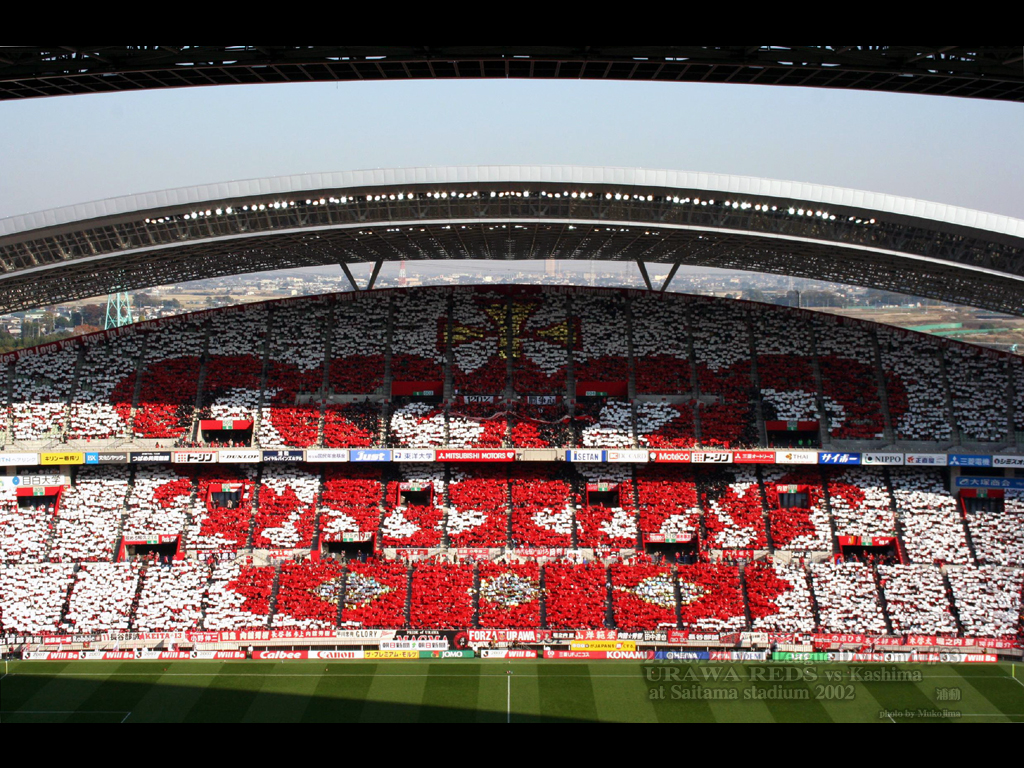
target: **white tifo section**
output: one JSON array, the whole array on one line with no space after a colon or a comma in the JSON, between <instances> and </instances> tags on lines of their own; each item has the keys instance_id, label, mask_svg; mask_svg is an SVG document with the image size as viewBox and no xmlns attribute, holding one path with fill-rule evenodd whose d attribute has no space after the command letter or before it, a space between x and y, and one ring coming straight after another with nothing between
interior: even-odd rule
<instances>
[{"instance_id":1,"label":"white tifo section","mask_svg":"<svg viewBox=\"0 0 1024 768\"><path fill-rule=\"evenodd\" d=\"M129 628L130 614L138 583L141 567L138 563L83 563L77 573L71 595L65 626L69 632L76 634L110 631L124 631Z\"/></svg>"},{"instance_id":2,"label":"white tifo section","mask_svg":"<svg viewBox=\"0 0 1024 768\"><path fill-rule=\"evenodd\" d=\"M755 619L753 625L754 630L783 633L804 633L813 631L814 623L810 592L804 571L799 568L774 561L770 566L765 566L772 569L777 577L788 584L790 588L771 600L779 611L771 615Z\"/></svg>"},{"instance_id":3,"label":"white tifo section","mask_svg":"<svg viewBox=\"0 0 1024 768\"><path fill-rule=\"evenodd\" d=\"M141 466L136 469L132 492L128 500L128 515L124 525L123 536L124 540L139 540L160 535L180 535L186 529L189 504L191 499L192 485L187 475L183 477L168 466ZM168 491L162 492L163 500L157 499L157 491L172 483L177 483L175 495L168 495Z\"/></svg>"},{"instance_id":4,"label":"white tifo section","mask_svg":"<svg viewBox=\"0 0 1024 768\"><path fill-rule=\"evenodd\" d=\"M1017 635L1021 613L1021 594L1024 570L1004 568L996 566L975 567L949 567L947 573L952 587L953 595L965 633L969 636L990 637L1008 637Z\"/></svg>"},{"instance_id":5,"label":"white tifo section","mask_svg":"<svg viewBox=\"0 0 1024 768\"><path fill-rule=\"evenodd\" d=\"M0 567L0 594L3 600L3 614L0 620L0 628L5 633L22 633L27 634L58 633L61 613L72 578L73 564L33 564Z\"/></svg>"},{"instance_id":6,"label":"white tifo section","mask_svg":"<svg viewBox=\"0 0 1024 768\"><path fill-rule=\"evenodd\" d=\"M831 507L838 535L868 537L896 536L896 523L885 478L880 472L857 468L846 468L842 474L833 475L829 482ZM842 484L854 486L864 494L864 500L857 506L852 505L844 495L835 489Z\"/></svg>"},{"instance_id":7,"label":"white tifo section","mask_svg":"<svg viewBox=\"0 0 1024 768\"><path fill-rule=\"evenodd\" d=\"M946 347L946 367L953 398L955 416L960 430L969 441L1006 441L1008 425L1007 413L1009 381L1003 357L993 358L987 354L986 350L957 345Z\"/></svg>"},{"instance_id":8,"label":"white tifo section","mask_svg":"<svg viewBox=\"0 0 1024 768\"><path fill-rule=\"evenodd\" d=\"M945 588L941 571L934 566L922 565L880 565L878 569L893 630L897 634L953 635L957 629Z\"/></svg>"},{"instance_id":9,"label":"white tifo section","mask_svg":"<svg viewBox=\"0 0 1024 768\"><path fill-rule=\"evenodd\" d=\"M851 563L837 564L825 563L810 564L815 595L818 605L822 631L833 633L885 634L886 629L872 573L866 565Z\"/></svg>"},{"instance_id":10,"label":"white tifo section","mask_svg":"<svg viewBox=\"0 0 1024 768\"><path fill-rule=\"evenodd\" d=\"M41 355L26 355L17 361L11 395L11 430L14 440L39 440L49 437L57 437L62 434L67 402L73 381L76 361L78 352L75 346Z\"/></svg>"},{"instance_id":11,"label":"white tifo section","mask_svg":"<svg viewBox=\"0 0 1024 768\"><path fill-rule=\"evenodd\" d=\"M930 564L937 561L965 564L969 562L970 556L955 499L944 487L941 475L937 472L907 469L892 469L891 474L898 513L902 516L905 533L905 541L911 560L919 564Z\"/></svg>"},{"instance_id":12,"label":"white tifo section","mask_svg":"<svg viewBox=\"0 0 1024 768\"><path fill-rule=\"evenodd\" d=\"M111 401L116 386L136 371L142 340L136 333L111 339L105 342L95 342L86 347L78 385L72 398L68 437L72 440L90 439L97 440L126 436L128 424ZM125 405L130 407L133 391L122 392Z\"/></svg>"},{"instance_id":13,"label":"white tifo section","mask_svg":"<svg viewBox=\"0 0 1024 768\"><path fill-rule=\"evenodd\" d=\"M122 510L128 489L129 474L127 467L79 467L76 473L75 485L64 489L57 519L51 554L51 559L56 562L95 560L109 561L113 559L113 551L121 521Z\"/></svg>"},{"instance_id":14,"label":"white tifo section","mask_svg":"<svg viewBox=\"0 0 1024 768\"><path fill-rule=\"evenodd\" d=\"M439 509L444 509L445 481L445 470L443 464L400 464L401 482L424 484L432 484L433 492L433 506ZM398 505L386 512L381 529L383 536L398 539L407 539L421 529L417 524L406 517L407 507L403 505ZM435 529L440 532L443 521L441 517ZM387 503L394 503L394 499L390 498Z\"/></svg>"},{"instance_id":15,"label":"white tifo section","mask_svg":"<svg viewBox=\"0 0 1024 768\"><path fill-rule=\"evenodd\" d=\"M927 337L879 328L877 334L881 350L883 371L897 373L906 389L909 409L894 426L898 438L913 440L930 440L945 441L951 439L951 429L947 418L946 401L943 391L941 369L938 357L940 352L936 341Z\"/></svg>"},{"instance_id":16,"label":"white tifo section","mask_svg":"<svg viewBox=\"0 0 1024 768\"><path fill-rule=\"evenodd\" d=\"M134 630L141 632L172 631L186 631L198 629L202 615L202 603L211 573L210 565L191 561L183 561L168 566L152 565L146 569L138 606L135 615Z\"/></svg>"}]
</instances>

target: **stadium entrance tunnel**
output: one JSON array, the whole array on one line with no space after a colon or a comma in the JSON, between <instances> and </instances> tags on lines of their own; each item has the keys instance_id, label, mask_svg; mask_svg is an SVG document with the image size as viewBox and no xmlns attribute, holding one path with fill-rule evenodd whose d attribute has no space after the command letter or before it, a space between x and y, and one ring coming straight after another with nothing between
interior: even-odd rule
<instances>
[{"instance_id":1,"label":"stadium entrance tunnel","mask_svg":"<svg viewBox=\"0 0 1024 768\"><path fill-rule=\"evenodd\" d=\"M171 560L177 556L179 545L178 537L161 537L157 540L139 541L123 541L121 561L154 558L158 561ZM163 539L172 539L167 542Z\"/></svg>"},{"instance_id":2,"label":"stadium entrance tunnel","mask_svg":"<svg viewBox=\"0 0 1024 768\"><path fill-rule=\"evenodd\" d=\"M815 449L821 447L821 435L818 421L791 422L766 420L765 425L769 447L786 448L802 448Z\"/></svg>"},{"instance_id":3,"label":"stadium entrance tunnel","mask_svg":"<svg viewBox=\"0 0 1024 768\"><path fill-rule=\"evenodd\" d=\"M323 557L341 561L358 561L365 562L375 557L376 554L373 535L369 534L361 538L359 534L344 540L337 540L323 541L321 545L321 553Z\"/></svg>"},{"instance_id":4,"label":"stadium entrance tunnel","mask_svg":"<svg viewBox=\"0 0 1024 768\"><path fill-rule=\"evenodd\" d=\"M589 484L587 487L587 506L609 508L617 508L621 506L620 501L620 490L618 484L603 483Z\"/></svg>"},{"instance_id":5,"label":"stadium entrance tunnel","mask_svg":"<svg viewBox=\"0 0 1024 768\"><path fill-rule=\"evenodd\" d=\"M664 542L644 541L644 551L656 561L660 559L664 562L673 563L690 564L699 562L699 551L697 539L694 538L688 541Z\"/></svg>"}]
</instances>

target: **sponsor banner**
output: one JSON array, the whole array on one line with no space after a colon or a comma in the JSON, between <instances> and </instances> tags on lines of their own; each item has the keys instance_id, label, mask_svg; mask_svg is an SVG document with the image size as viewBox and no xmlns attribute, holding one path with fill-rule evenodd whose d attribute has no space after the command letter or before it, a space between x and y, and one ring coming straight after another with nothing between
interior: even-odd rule
<instances>
[{"instance_id":1,"label":"sponsor banner","mask_svg":"<svg viewBox=\"0 0 1024 768\"><path fill-rule=\"evenodd\" d=\"M688 543L694 541L695 535L655 534L645 534L644 539L647 543L665 543L669 544Z\"/></svg>"},{"instance_id":2,"label":"sponsor banner","mask_svg":"<svg viewBox=\"0 0 1024 768\"><path fill-rule=\"evenodd\" d=\"M554 395L546 395L542 396L527 396L527 403L531 405L554 405L558 403L560 398Z\"/></svg>"},{"instance_id":3,"label":"sponsor banner","mask_svg":"<svg viewBox=\"0 0 1024 768\"><path fill-rule=\"evenodd\" d=\"M692 451L687 451L649 450L650 461L658 463L692 463Z\"/></svg>"},{"instance_id":4,"label":"sponsor banner","mask_svg":"<svg viewBox=\"0 0 1024 768\"><path fill-rule=\"evenodd\" d=\"M692 462L703 464L731 464L733 459L733 454L730 452L704 452L694 451L692 454Z\"/></svg>"},{"instance_id":5,"label":"sponsor banner","mask_svg":"<svg viewBox=\"0 0 1024 768\"><path fill-rule=\"evenodd\" d=\"M637 650L635 641L571 641L569 650L596 651L633 651Z\"/></svg>"},{"instance_id":6,"label":"sponsor banner","mask_svg":"<svg viewBox=\"0 0 1024 768\"><path fill-rule=\"evenodd\" d=\"M462 402L468 404L493 404L495 401L495 396L491 395L467 395L462 397Z\"/></svg>"},{"instance_id":7,"label":"sponsor banner","mask_svg":"<svg viewBox=\"0 0 1024 768\"><path fill-rule=\"evenodd\" d=\"M816 451L796 450L776 450L776 464L782 464L803 465L818 464L818 455Z\"/></svg>"},{"instance_id":8,"label":"sponsor banner","mask_svg":"<svg viewBox=\"0 0 1024 768\"><path fill-rule=\"evenodd\" d=\"M394 630L317 630L282 629L278 630L247 630L243 631L233 630L184 633L188 642L197 643L236 642L259 642L273 640L322 640L342 643L365 644L375 644L383 640L392 640L396 634Z\"/></svg>"},{"instance_id":9,"label":"sponsor banner","mask_svg":"<svg viewBox=\"0 0 1024 768\"><path fill-rule=\"evenodd\" d=\"M380 650L423 651L436 651L447 650L449 646L448 640L444 637L433 639L405 640L384 641L380 643Z\"/></svg>"},{"instance_id":10,"label":"sponsor banner","mask_svg":"<svg viewBox=\"0 0 1024 768\"><path fill-rule=\"evenodd\" d=\"M10 453L0 452L0 466L26 466L30 467L39 465L40 461L40 457L38 453Z\"/></svg>"},{"instance_id":11,"label":"sponsor banner","mask_svg":"<svg viewBox=\"0 0 1024 768\"><path fill-rule=\"evenodd\" d=\"M992 457L988 455L973 455L951 454L948 458L950 467L992 467Z\"/></svg>"},{"instance_id":12,"label":"sponsor banner","mask_svg":"<svg viewBox=\"0 0 1024 768\"><path fill-rule=\"evenodd\" d=\"M547 630L518 630L489 629L485 630L468 630L469 643L486 643L495 642L500 643L515 642L531 644L549 642L552 636L551 631Z\"/></svg>"},{"instance_id":13,"label":"sponsor banner","mask_svg":"<svg viewBox=\"0 0 1024 768\"><path fill-rule=\"evenodd\" d=\"M688 631L672 630L667 630L667 642L673 644L679 644L691 642L696 643L702 643L710 645L716 645L720 644L722 638L719 634L697 633L692 633Z\"/></svg>"},{"instance_id":14,"label":"sponsor banner","mask_svg":"<svg viewBox=\"0 0 1024 768\"><path fill-rule=\"evenodd\" d=\"M432 651L420 651L418 655L419 659L471 659L475 658L475 653L471 650L436 650Z\"/></svg>"},{"instance_id":15,"label":"sponsor banner","mask_svg":"<svg viewBox=\"0 0 1024 768\"><path fill-rule=\"evenodd\" d=\"M70 476L63 474L56 475L30 475L0 476L0 488L12 487L18 490L32 488L51 488L59 486L70 486Z\"/></svg>"},{"instance_id":16,"label":"sponsor banner","mask_svg":"<svg viewBox=\"0 0 1024 768\"><path fill-rule=\"evenodd\" d=\"M140 452L132 451L129 455L131 464L167 463L171 462L171 453L168 451L148 451Z\"/></svg>"},{"instance_id":17,"label":"sponsor banner","mask_svg":"<svg viewBox=\"0 0 1024 768\"><path fill-rule=\"evenodd\" d=\"M334 463L349 462L349 450L345 449L306 449L306 460L309 462Z\"/></svg>"},{"instance_id":18,"label":"sponsor banner","mask_svg":"<svg viewBox=\"0 0 1024 768\"><path fill-rule=\"evenodd\" d=\"M754 560L754 549L722 549L722 559L730 561L747 560Z\"/></svg>"},{"instance_id":19,"label":"sponsor banner","mask_svg":"<svg viewBox=\"0 0 1024 768\"><path fill-rule=\"evenodd\" d=\"M374 659L381 660L412 660L420 658L419 651L411 650L368 650L364 652L364 658L368 660Z\"/></svg>"},{"instance_id":20,"label":"sponsor banner","mask_svg":"<svg viewBox=\"0 0 1024 768\"><path fill-rule=\"evenodd\" d=\"M176 451L172 453L172 462L180 464L212 464L218 462L218 452L214 450L196 450L194 451Z\"/></svg>"},{"instance_id":21,"label":"sponsor banner","mask_svg":"<svg viewBox=\"0 0 1024 768\"><path fill-rule=\"evenodd\" d=\"M647 450L610 450L607 451L607 461L611 463L648 463L649 459L649 454Z\"/></svg>"},{"instance_id":22,"label":"sponsor banner","mask_svg":"<svg viewBox=\"0 0 1024 768\"><path fill-rule=\"evenodd\" d=\"M767 659L768 651L710 651L709 656L711 661L763 661Z\"/></svg>"},{"instance_id":23,"label":"sponsor banner","mask_svg":"<svg viewBox=\"0 0 1024 768\"><path fill-rule=\"evenodd\" d=\"M321 542L334 543L340 542L345 543L363 543L371 541L375 534L371 532L343 532L332 534L325 534L321 536Z\"/></svg>"},{"instance_id":24,"label":"sponsor banner","mask_svg":"<svg viewBox=\"0 0 1024 768\"><path fill-rule=\"evenodd\" d=\"M309 651L307 658L318 660L359 660L364 658L363 651L359 650L353 650L349 651Z\"/></svg>"},{"instance_id":25,"label":"sponsor banner","mask_svg":"<svg viewBox=\"0 0 1024 768\"><path fill-rule=\"evenodd\" d=\"M947 466L949 457L947 454L931 453L907 453L905 456L905 464L908 466L929 466L942 467Z\"/></svg>"},{"instance_id":26,"label":"sponsor banner","mask_svg":"<svg viewBox=\"0 0 1024 768\"><path fill-rule=\"evenodd\" d=\"M654 658L658 660L683 661L706 661L710 660L710 656L709 652L703 651L656 651Z\"/></svg>"},{"instance_id":27,"label":"sponsor banner","mask_svg":"<svg viewBox=\"0 0 1024 768\"><path fill-rule=\"evenodd\" d=\"M902 453L863 453L863 465L905 466L905 455Z\"/></svg>"},{"instance_id":28,"label":"sponsor banner","mask_svg":"<svg viewBox=\"0 0 1024 768\"><path fill-rule=\"evenodd\" d=\"M408 462L429 463L435 461L435 453L434 449L394 449L392 452L392 461L397 462Z\"/></svg>"},{"instance_id":29,"label":"sponsor banner","mask_svg":"<svg viewBox=\"0 0 1024 768\"><path fill-rule=\"evenodd\" d=\"M259 463L262 457L261 451L257 449L221 449L219 452L219 463Z\"/></svg>"},{"instance_id":30,"label":"sponsor banner","mask_svg":"<svg viewBox=\"0 0 1024 768\"><path fill-rule=\"evenodd\" d=\"M894 545L896 541L895 537L871 537L849 536L838 536L838 542L840 546L855 546L878 547L890 546Z\"/></svg>"},{"instance_id":31,"label":"sponsor banner","mask_svg":"<svg viewBox=\"0 0 1024 768\"><path fill-rule=\"evenodd\" d=\"M127 464L129 461L129 456L127 452L85 452L85 464L90 465L116 465Z\"/></svg>"},{"instance_id":32,"label":"sponsor banner","mask_svg":"<svg viewBox=\"0 0 1024 768\"><path fill-rule=\"evenodd\" d=\"M533 650L509 649L482 649L480 653L482 658L517 659L537 659L537 652Z\"/></svg>"},{"instance_id":33,"label":"sponsor banner","mask_svg":"<svg viewBox=\"0 0 1024 768\"><path fill-rule=\"evenodd\" d=\"M262 461L269 463L292 463L304 461L304 450L264 450L262 453Z\"/></svg>"},{"instance_id":34,"label":"sponsor banner","mask_svg":"<svg viewBox=\"0 0 1024 768\"><path fill-rule=\"evenodd\" d=\"M905 639L906 645L948 648L983 648L1009 650L1017 647L1016 643L1009 639L991 639L967 637L962 638L918 635L907 635Z\"/></svg>"},{"instance_id":35,"label":"sponsor banner","mask_svg":"<svg viewBox=\"0 0 1024 768\"><path fill-rule=\"evenodd\" d=\"M85 457L84 453L76 452L61 452L57 453L42 453L39 457L39 462L40 466L81 465L85 464Z\"/></svg>"},{"instance_id":36,"label":"sponsor banner","mask_svg":"<svg viewBox=\"0 0 1024 768\"><path fill-rule=\"evenodd\" d=\"M291 660L304 660L309 658L309 651L303 651L266 650L268 651L254 651L252 655L253 659L258 660L282 661Z\"/></svg>"},{"instance_id":37,"label":"sponsor banner","mask_svg":"<svg viewBox=\"0 0 1024 768\"><path fill-rule=\"evenodd\" d=\"M516 454L515 450L452 450L438 449L436 453L436 461L441 462L508 462L515 461Z\"/></svg>"},{"instance_id":38,"label":"sponsor banner","mask_svg":"<svg viewBox=\"0 0 1024 768\"><path fill-rule=\"evenodd\" d=\"M1015 490L1024 490L1024 478L969 477L960 476L956 480L956 488L992 489Z\"/></svg>"},{"instance_id":39,"label":"sponsor banner","mask_svg":"<svg viewBox=\"0 0 1024 768\"><path fill-rule=\"evenodd\" d=\"M830 645L842 645L847 644L864 645L868 639L866 635L860 634L814 634L811 636L813 644Z\"/></svg>"},{"instance_id":40,"label":"sponsor banner","mask_svg":"<svg viewBox=\"0 0 1024 768\"><path fill-rule=\"evenodd\" d=\"M606 461L606 451L597 449L571 449L566 451L566 461L576 463L602 463Z\"/></svg>"},{"instance_id":41,"label":"sponsor banner","mask_svg":"<svg viewBox=\"0 0 1024 768\"><path fill-rule=\"evenodd\" d=\"M736 451L733 455L733 462L739 464L776 464L776 452L771 450L764 451Z\"/></svg>"},{"instance_id":42,"label":"sponsor banner","mask_svg":"<svg viewBox=\"0 0 1024 768\"><path fill-rule=\"evenodd\" d=\"M352 449L350 452L350 462L388 462L392 461L392 451L387 449Z\"/></svg>"},{"instance_id":43,"label":"sponsor banner","mask_svg":"<svg viewBox=\"0 0 1024 768\"><path fill-rule=\"evenodd\" d=\"M995 467L1020 468L1024 468L1024 456L996 455L992 457L992 466Z\"/></svg>"},{"instance_id":44,"label":"sponsor banner","mask_svg":"<svg viewBox=\"0 0 1024 768\"><path fill-rule=\"evenodd\" d=\"M542 658L560 660L571 659L594 660L652 660L656 657L654 651L589 651L557 650L545 650Z\"/></svg>"},{"instance_id":45,"label":"sponsor banner","mask_svg":"<svg viewBox=\"0 0 1024 768\"><path fill-rule=\"evenodd\" d=\"M819 464L828 465L860 465L862 457L861 453L837 453L823 452L818 454Z\"/></svg>"},{"instance_id":46,"label":"sponsor banner","mask_svg":"<svg viewBox=\"0 0 1024 768\"><path fill-rule=\"evenodd\" d=\"M243 660L247 657L245 651L238 650L236 651L190 651L190 658L200 660Z\"/></svg>"}]
</instances>

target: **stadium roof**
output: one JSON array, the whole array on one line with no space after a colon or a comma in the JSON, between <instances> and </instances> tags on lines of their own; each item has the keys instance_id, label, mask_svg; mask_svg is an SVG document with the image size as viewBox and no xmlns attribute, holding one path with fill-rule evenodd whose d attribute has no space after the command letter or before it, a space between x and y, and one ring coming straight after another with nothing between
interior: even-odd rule
<instances>
[{"instance_id":1,"label":"stadium roof","mask_svg":"<svg viewBox=\"0 0 1024 768\"><path fill-rule=\"evenodd\" d=\"M0 100L62 95L197 86L293 82L484 78L508 78L729 83L823 87L1024 101L1024 48L1016 46L309 46L0 46Z\"/></svg>"},{"instance_id":2,"label":"stadium roof","mask_svg":"<svg viewBox=\"0 0 1024 768\"><path fill-rule=\"evenodd\" d=\"M473 166L356 171L257 179L128 196L0 220L0 313L109 293L217 276L308 266L425 259L595 259L709 266L797 276L888 290L1024 315L1024 220L896 196L797 182L678 171L562 166Z\"/></svg>"}]
</instances>

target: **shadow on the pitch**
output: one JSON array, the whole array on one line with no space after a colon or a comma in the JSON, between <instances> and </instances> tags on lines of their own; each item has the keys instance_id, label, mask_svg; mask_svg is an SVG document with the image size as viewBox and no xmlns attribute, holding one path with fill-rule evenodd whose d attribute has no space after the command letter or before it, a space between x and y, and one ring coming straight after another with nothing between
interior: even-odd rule
<instances>
[{"instance_id":1,"label":"shadow on the pitch","mask_svg":"<svg viewBox=\"0 0 1024 768\"><path fill-rule=\"evenodd\" d=\"M247 722L280 722L449 723L506 722L506 710L478 710L476 700L460 705L415 704L366 699L353 690L308 695L263 691L259 688L267 681L254 677L245 682L228 670L223 671L209 686L197 686L164 678L159 683L117 678L83 678L47 673L11 674L0 685L0 720L4 724L39 723L202 722L220 723ZM581 718L513 714L512 723L589 722Z\"/></svg>"}]
</instances>

